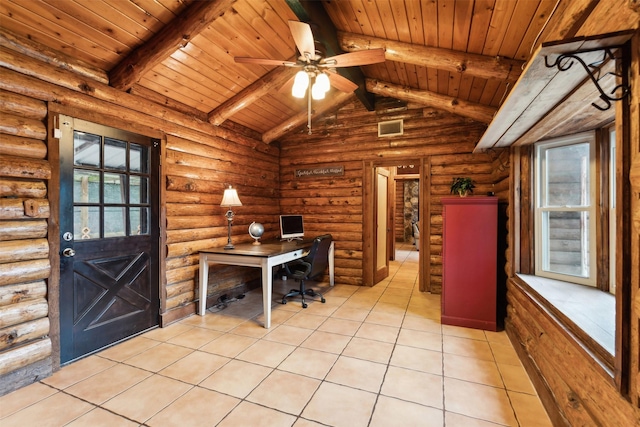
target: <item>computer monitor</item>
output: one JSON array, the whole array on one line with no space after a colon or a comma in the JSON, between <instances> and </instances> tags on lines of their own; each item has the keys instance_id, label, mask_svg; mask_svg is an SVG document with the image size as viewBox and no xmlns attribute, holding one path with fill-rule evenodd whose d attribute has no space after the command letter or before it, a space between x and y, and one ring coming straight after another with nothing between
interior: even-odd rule
<instances>
[{"instance_id":1,"label":"computer monitor","mask_svg":"<svg viewBox=\"0 0 640 427\"><path fill-rule=\"evenodd\" d=\"M304 234L303 215L280 215L280 223L281 239L284 240L300 239L303 238Z\"/></svg>"}]
</instances>

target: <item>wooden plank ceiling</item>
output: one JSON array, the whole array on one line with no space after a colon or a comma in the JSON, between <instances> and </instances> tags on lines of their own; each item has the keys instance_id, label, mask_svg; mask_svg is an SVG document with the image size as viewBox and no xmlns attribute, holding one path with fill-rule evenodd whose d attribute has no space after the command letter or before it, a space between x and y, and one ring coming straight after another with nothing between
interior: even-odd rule
<instances>
[{"instance_id":1,"label":"wooden plank ceiling","mask_svg":"<svg viewBox=\"0 0 640 427\"><path fill-rule=\"evenodd\" d=\"M185 0L3 0L0 4L0 25L5 46L7 38L21 37L84 62L108 77L111 85L158 101L217 124L229 120L261 134L282 135L283 124L293 117L305 117L308 103L278 89L297 69L234 63L235 56L290 60L298 56L288 25L289 20L309 21L317 41L325 44L326 52L333 54L377 47L386 48L385 63L337 71L360 84L356 94L370 110L374 107L373 96L390 97L444 109L488 123L518 77L557 0L408 0L360 0L312 2L300 0L215 0L208 2ZM334 100L346 100L332 89L324 103L329 107ZM306 125L305 121L289 124L286 130Z\"/></svg>"}]
</instances>

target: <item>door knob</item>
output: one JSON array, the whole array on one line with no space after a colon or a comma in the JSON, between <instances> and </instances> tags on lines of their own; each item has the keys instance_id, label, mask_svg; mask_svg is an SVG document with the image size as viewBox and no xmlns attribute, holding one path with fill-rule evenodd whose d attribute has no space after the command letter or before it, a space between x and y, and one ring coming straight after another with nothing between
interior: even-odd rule
<instances>
[{"instance_id":1,"label":"door knob","mask_svg":"<svg viewBox=\"0 0 640 427\"><path fill-rule=\"evenodd\" d=\"M71 248L67 248L62 251L62 255L66 257L71 257L75 256L75 250Z\"/></svg>"}]
</instances>

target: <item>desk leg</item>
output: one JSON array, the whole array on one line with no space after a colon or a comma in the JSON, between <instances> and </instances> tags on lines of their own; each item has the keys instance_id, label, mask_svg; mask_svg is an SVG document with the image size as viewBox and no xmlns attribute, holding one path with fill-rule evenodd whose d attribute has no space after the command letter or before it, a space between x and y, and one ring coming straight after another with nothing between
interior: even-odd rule
<instances>
[{"instance_id":1,"label":"desk leg","mask_svg":"<svg viewBox=\"0 0 640 427\"><path fill-rule=\"evenodd\" d=\"M272 282L271 266L269 264L266 260L262 262L261 271L262 269L262 286L263 302L264 324L264 328L270 328L271 318Z\"/></svg>"},{"instance_id":2,"label":"desk leg","mask_svg":"<svg viewBox=\"0 0 640 427\"><path fill-rule=\"evenodd\" d=\"M200 254L199 269L199 314L203 317L206 313L206 303L207 295L208 277L209 267L206 254Z\"/></svg>"},{"instance_id":3,"label":"desk leg","mask_svg":"<svg viewBox=\"0 0 640 427\"><path fill-rule=\"evenodd\" d=\"M334 287L335 279L334 258L334 252L335 254L334 246L334 242L331 242L328 254L329 271L330 285Z\"/></svg>"}]
</instances>

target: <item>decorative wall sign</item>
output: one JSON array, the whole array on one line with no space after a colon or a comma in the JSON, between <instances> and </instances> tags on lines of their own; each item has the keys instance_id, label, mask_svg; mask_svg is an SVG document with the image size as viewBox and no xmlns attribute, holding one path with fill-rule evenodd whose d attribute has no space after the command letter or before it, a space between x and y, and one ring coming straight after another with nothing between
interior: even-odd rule
<instances>
[{"instance_id":1,"label":"decorative wall sign","mask_svg":"<svg viewBox=\"0 0 640 427\"><path fill-rule=\"evenodd\" d=\"M338 165L336 166L324 166L312 168L302 169L296 169L294 173L296 178L326 177L329 176L344 176L344 165Z\"/></svg>"}]
</instances>

